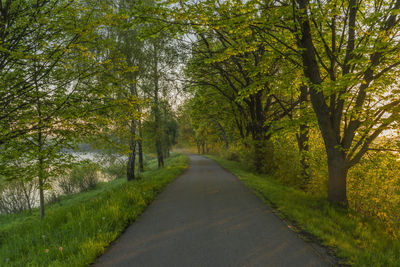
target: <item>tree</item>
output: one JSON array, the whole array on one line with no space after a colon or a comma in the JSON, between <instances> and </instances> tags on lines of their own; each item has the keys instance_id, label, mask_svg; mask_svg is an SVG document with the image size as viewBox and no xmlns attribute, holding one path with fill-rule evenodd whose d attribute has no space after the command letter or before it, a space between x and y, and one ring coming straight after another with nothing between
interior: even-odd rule
<instances>
[{"instance_id":1,"label":"tree","mask_svg":"<svg viewBox=\"0 0 400 267\"><path fill-rule=\"evenodd\" d=\"M328 198L331 202L347 204L346 179L349 168L357 164L380 134L394 125L399 118L399 98L395 87L399 82L395 79L399 72L400 59L398 53L400 47L399 38L399 26L398 11L400 7L400 1L374 3L357 1L332 1L327 4L316 0L315 4L305 0L299 0L293 3L293 16L295 20L292 30L297 40L301 53L304 74L310 89L311 102L324 140L328 159L329 178L328 193Z\"/></svg>"},{"instance_id":2,"label":"tree","mask_svg":"<svg viewBox=\"0 0 400 267\"><path fill-rule=\"evenodd\" d=\"M67 167L71 157L61 151L65 148L73 146L75 140L93 127L96 120L94 112L108 107L109 103L105 96L110 92L109 84L115 78L113 74L122 71L123 65L117 64L114 68L110 63L116 54L110 52L112 45L100 29L113 24L118 18L107 5L97 8L95 1L48 1L26 2L22 5L14 4L9 1L5 1L5 14L9 14L17 24L10 27L3 27L2 53L7 60L1 72L3 79L0 87L1 99L5 104L2 110L1 125L1 152L3 161L0 172L9 179L18 179L18 166L28 170L23 172L32 180L37 178L40 195L40 212L42 218L45 214L45 200L44 191L50 187L48 180ZM32 8L34 13L27 12L24 8ZM25 28L19 28L22 24ZM114 63L118 62L118 56Z\"/></svg>"},{"instance_id":3,"label":"tree","mask_svg":"<svg viewBox=\"0 0 400 267\"><path fill-rule=\"evenodd\" d=\"M293 100L293 93L297 88L286 82L293 77L292 72L283 71L289 68L284 57L269 49L269 43L274 40L257 27L253 27L253 20L257 21L261 19L254 2L242 3L220 3L216 7L211 3L202 5L201 10L195 8L194 16L189 16L191 24L197 35L197 39L192 48L192 55L187 72L191 82L198 86L214 90L220 94L233 105L232 112L236 119L236 124L244 142L253 148L254 165L257 171L262 171L271 166L263 167L267 162L264 157L272 154L273 150L269 144L272 135L278 128L274 127L275 122L290 114L298 104L300 100ZM183 14L187 7L183 7ZM195 14L201 11L201 15Z\"/></svg>"}]
</instances>

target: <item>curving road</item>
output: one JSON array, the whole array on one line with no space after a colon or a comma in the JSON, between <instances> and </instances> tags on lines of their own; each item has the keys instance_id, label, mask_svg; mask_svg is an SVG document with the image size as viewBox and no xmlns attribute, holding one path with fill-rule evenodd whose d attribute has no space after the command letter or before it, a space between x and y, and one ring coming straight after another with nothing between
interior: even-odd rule
<instances>
[{"instance_id":1,"label":"curving road","mask_svg":"<svg viewBox=\"0 0 400 267\"><path fill-rule=\"evenodd\" d=\"M304 241L273 213L271 209L267 206L247 188L233 175L222 168L212 160L192 154L189 169L165 189L148 208L96 262L94 266L138 266L142 267L151 266L172 266L176 267L211 266L327 266L332 265L323 251L316 246Z\"/></svg>"}]
</instances>

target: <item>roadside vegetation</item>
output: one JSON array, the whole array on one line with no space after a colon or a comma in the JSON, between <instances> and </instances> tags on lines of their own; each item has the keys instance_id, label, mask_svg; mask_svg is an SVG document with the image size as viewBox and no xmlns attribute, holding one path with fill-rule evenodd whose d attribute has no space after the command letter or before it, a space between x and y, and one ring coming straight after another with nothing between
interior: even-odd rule
<instances>
[{"instance_id":1,"label":"roadside vegetation","mask_svg":"<svg viewBox=\"0 0 400 267\"><path fill-rule=\"evenodd\" d=\"M240 180L260 197L267 205L271 206L280 217L287 221L290 228L297 232L307 241L319 243L328 248L328 252L339 258L337 263L358 266L400 266L400 240L394 238L387 233L385 225L379 220L363 216L353 210L340 207L331 204L325 198L310 195L301 190L285 185L273 175L255 173L248 165L216 156L207 156L217 161L222 166L237 176Z\"/></svg>"},{"instance_id":2,"label":"roadside vegetation","mask_svg":"<svg viewBox=\"0 0 400 267\"><path fill-rule=\"evenodd\" d=\"M104 252L107 246L118 237L121 232L141 214L146 207L165 186L185 170L189 164L187 156L177 154L167 159L165 163L165 168L156 168L158 163L154 162L152 168L142 173L141 179L130 182L120 178L107 183L99 183L94 190L62 197L59 201L48 206L48 216L41 220L38 215L39 209L34 209L31 213L25 212L14 214L0 215L0 266L86 266L91 263Z\"/></svg>"},{"instance_id":3,"label":"roadside vegetation","mask_svg":"<svg viewBox=\"0 0 400 267\"><path fill-rule=\"evenodd\" d=\"M244 165L253 173L246 181L249 186L261 191L279 207L285 208L288 216L329 245L338 248L337 253L351 264L372 266L399 265L400 213L400 145L399 141L400 117L399 79L400 67L400 1L317 1L298 0L294 1L229 1L221 3L207 2L166 7L160 12L166 21L173 20L175 25L182 23L181 33L190 29L192 40L190 55L185 66L188 96L180 107L179 143L184 147L191 147L201 154L215 154ZM291 198L282 187L269 185L271 177L294 192ZM288 202L280 201L281 194L288 198ZM277 197L270 191L270 187L277 191ZM259 177L270 177L264 182Z\"/></svg>"},{"instance_id":4,"label":"roadside vegetation","mask_svg":"<svg viewBox=\"0 0 400 267\"><path fill-rule=\"evenodd\" d=\"M353 225L361 220L378 222L377 234L383 232L395 243L383 253L387 241L367 244L362 241L360 246L382 248L372 256L376 263L394 264L388 258L398 259L397 241L400 237L400 78L400 1L315 0L269 1L156 1L112 0L99 4L99 0L31 0L21 1L1 0L0 9L0 214L24 214L29 210L47 222L65 217L50 213L46 220L46 206L59 200L56 186L66 195L97 188L98 164L80 162L72 155L86 145L92 150L123 156L126 161L110 163L107 173L109 177L125 175L128 182L140 179L146 169L145 154L155 154L158 168L163 168L173 147L192 148L203 154L214 153L248 166L262 177L273 177L296 192L296 197L327 207L327 213L346 214L340 219ZM351 248L337 251L354 264L365 264L366 257L351 256ZM76 223L68 221L64 230L79 241L79 228L67 228ZM44 243L50 237L45 234L37 238L36 234L27 244ZM24 245L16 248L22 259L33 253ZM4 250L3 240L13 235L9 230L1 233L0 250ZM311 222L320 215L304 212L304 218ZM369 235L370 229L362 222L360 236ZM67 253L63 243L57 255L61 257ZM85 246L92 246L90 239Z\"/></svg>"}]
</instances>

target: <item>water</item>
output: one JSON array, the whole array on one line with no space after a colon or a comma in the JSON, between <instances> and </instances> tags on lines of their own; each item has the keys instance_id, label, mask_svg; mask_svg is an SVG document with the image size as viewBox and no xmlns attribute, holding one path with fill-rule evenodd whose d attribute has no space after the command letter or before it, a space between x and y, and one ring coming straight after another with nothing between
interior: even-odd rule
<instances>
[{"instance_id":1,"label":"water","mask_svg":"<svg viewBox=\"0 0 400 267\"><path fill-rule=\"evenodd\" d=\"M127 157L123 155L106 155L102 153L93 151L78 151L80 152L72 151L63 151L63 153L67 153L73 156L75 162L79 162L87 160L98 164L103 167L107 167L111 162L110 158L115 161L127 161ZM24 189L20 183L17 188L11 188L1 193L0 204L1 206L1 197L6 201L14 203L14 205L21 207L22 203L26 203L26 199L23 191ZM45 191L45 199L50 200L53 198L57 198L63 194L63 192L59 186L59 177L55 177L49 181L51 189ZM25 192L28 186L31 197L31 206L34 208L39 206L39 194L38 185L31 186L25 183ZM99 182L108 182L114 178L107 175L100 171L97 171L97 177ZM0 214L2 213L0 206ZM26 209L28 207L25 205Z\"/></svg>"}]
</instances>

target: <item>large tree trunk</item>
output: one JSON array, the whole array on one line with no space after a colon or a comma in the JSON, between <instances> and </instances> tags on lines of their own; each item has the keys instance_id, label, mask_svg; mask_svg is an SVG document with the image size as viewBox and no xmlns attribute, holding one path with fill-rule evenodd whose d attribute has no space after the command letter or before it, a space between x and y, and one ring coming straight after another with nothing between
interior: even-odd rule
<instances>
[{"instance_id":1,"label":"large tree trunk","mask_svg":"<svg viewBox=\"0 0 400 267\"><path fill-rule=\"evenodd\" d=\"M328 159L328 169L329 173L328 188L328 201L345 206L347 205L346 181L348 170L345 159L345 154L337 148L333 147L327 149Z\"/></svg>"},{"instance_id":2,"label":"large tree trunk","mask_svg":"<svg viewBox=\"0 0 400 267\"><path fill-rule=\"evenodd\" d=\"M266 138L265 120L265 116L263 107L261 99L262 99L262 93L260 90L257 94L251 97L251 102L249 103L249 107L251 111L251 130L254 148L254 164L256 172L262 172L263 170L264 162L266 158L266 150L267 146L266 142L267 142L269 138Z\"/></svg>"},{"instance_id":3,"label":"large tree trunk","mask_svg":"<svg viewBox=\"0 0 400 267\"><path fill-rule=\"evenodd\" d=\"M254 140L254 165L256 172L260 173L262 172L263 160L264 159L263 154L263 146L262 141L258 140Z\"/></svg>"},{"instance_id":4,"label":"large tree trunk","mask_svg":"<svg viewBox=\"0 0 400 267\"><path fill-rule=\"evenodd\" d=\"M299 8L299 14L298 18L301 25L301 35L298 39L299 48L302 48L302 54L303 68L305 77L309 79L310 83L310 96L313 109L317 117L319 128L323 137L327 153L328 161L329 178L328 185L328 200L333 203L343 205L347 205L346 186L346 180L348 168L345 159L345 155L341 148L338 131L341 130L333 126L329 108L326 103L324 93L318 88L322 83L321 73L319 67L312 38L310 24L307 12L308 4L308 0L298 0Z\"/></svg>"},{"instance_id":5,"label":"large tree trunk","mask_svg":"<svg viewBox=\"0 0 400 267\"><path fill-rule=\"evenodd\" d=\"M266 137L264 131L263 127L261 126L259 121L255 121L252 126L252 138L254 150L254 165L256 172L257 172L261 173L263 170L264 162L266 158L267 148L267 142L269 138Z\"/></svg>"}]
</instances>

